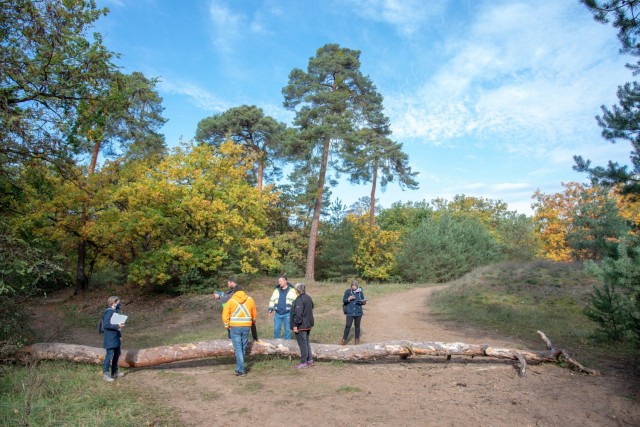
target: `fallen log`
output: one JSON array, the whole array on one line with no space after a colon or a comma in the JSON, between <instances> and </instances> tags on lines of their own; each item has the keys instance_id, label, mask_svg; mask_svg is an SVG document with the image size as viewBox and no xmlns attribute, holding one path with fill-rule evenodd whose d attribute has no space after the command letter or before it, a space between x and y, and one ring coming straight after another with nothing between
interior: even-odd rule
<instances>
[{"instance_id":1,"label":"fallen log","mask_svg":"<svg viewBox=\"0 0 640 427\"><path fill-rule=\"evenodd\" d=\"M397 357L405 359L412 356L446 356L449 361L451 356L488 357L518 361L521 376L525 376L527 363L562 363L578 371L595 375L597 371L586 368L570 357L566 351L555 348L544 334L538 331L547 346L547 350L535 351L494 347L486 344L475 344L434 342L391 341L356 345L311 344L314 359L321 361L351 361L376 360ZM212 340L198 342L139 349L123 349L119 362L120 367L133 368L154 366L174 362L216 357L234 356L233 344L228 340ZM63 360L82 363L103 364L105 349L82 345L59 343L38 343L21 348L14 353L15 360L24 363L39 360ZM247 354L256 355L270 355L294 357L299 356L299 348L294 340L273 339L269 340L249 341Z\"/></svg>"}]
</instances>

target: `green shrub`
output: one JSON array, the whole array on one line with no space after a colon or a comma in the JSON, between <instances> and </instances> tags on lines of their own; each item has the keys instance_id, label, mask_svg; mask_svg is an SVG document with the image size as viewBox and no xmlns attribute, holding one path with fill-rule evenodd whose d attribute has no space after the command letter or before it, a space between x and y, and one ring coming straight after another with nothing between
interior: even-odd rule
<instances>
[{"instance_id":1,"label":"green shrub","mask_svg":"<svg viewBox=\"0 0 640 427\"><path fill-rule=\"evenodd\" d=\"M20 344L26 342L29 331L24 328L25 323L23 309L25 300L37 294L43 294L50 290L59 289L69 284L71 279L65 270L62 256L56 253L54 248L49 247L36 239L29 239L18 236L4 222L0 221L0 276L0 326L0 346Z\"/></svg>"},{"instance_id":2,"label":"green shrub","mask_svg":"<svg viewBox=\"0 0 640 427\"><path fill-rule=\"evenodd\" d=\"M585 315L598 324L600 334L609 339L619 341L630 340L640 344L640 245L636 242L635 246L629 247L624 242L619 245L617 259L607 257L599 264L590 261L586 265L587 271L602 281L602 287L595 287L589 304L585 309Z\"/></svg>"},{"instance_id":3,"label":"green shrub","mask_svg":"<svg viewBox=\"0 0 640 427\"><path fill-rule=\"evenodd\" d=\"M438 218L431 218L426 220L417 228L407 234L404 244L400 250L397 259L400 273L404 279L410 281L443 282L457 278L479 266L486 265L499 259L498 246L496 242L485 227L476 220L464 217L454 218L447 213Z\"/></svg>"}]
</instances>

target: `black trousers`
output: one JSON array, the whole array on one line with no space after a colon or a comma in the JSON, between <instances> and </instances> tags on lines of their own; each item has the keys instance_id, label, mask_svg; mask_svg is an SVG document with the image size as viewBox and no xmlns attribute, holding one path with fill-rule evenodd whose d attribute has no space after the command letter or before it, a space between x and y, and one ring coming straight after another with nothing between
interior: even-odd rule
<instances>
[{"instance_id":1,"label":"black trousers","mask_svg":"<svg viewBox=\"0 0 640 427\"><path fill-rule=\"evenodd\" d=\"M344 331L343 338L346 341L349 335L350 330L353 322L354 324L355 322L355 339L359 339L360 337L360 325L362 317L363 316L346 316L346 323Z\"/></svg>"}]
</instances>

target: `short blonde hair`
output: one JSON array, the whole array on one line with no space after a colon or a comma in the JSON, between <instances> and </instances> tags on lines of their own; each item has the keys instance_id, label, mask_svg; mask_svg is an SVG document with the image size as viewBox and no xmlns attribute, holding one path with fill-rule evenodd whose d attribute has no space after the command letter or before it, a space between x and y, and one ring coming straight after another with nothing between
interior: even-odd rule
<instances>
[{"instance_id":1,"label":"short blonde hair","mask_svg":"<svg viewBox=\"0 0 640 427\"><path fill-rule=\"evenodd\" d=\"M119 302L120 300L121 299L117 296L110 296L107 301L107 306L110 307L115 303Z\"/></svg>"}]
</instances>

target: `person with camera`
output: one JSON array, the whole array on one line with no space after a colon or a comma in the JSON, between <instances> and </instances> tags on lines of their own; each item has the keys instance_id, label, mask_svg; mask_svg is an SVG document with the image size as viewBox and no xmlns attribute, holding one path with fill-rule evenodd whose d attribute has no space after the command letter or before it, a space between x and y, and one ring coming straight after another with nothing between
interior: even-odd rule
<instances>
[{"instance_id":1,"label":"person with camera","mask_svg":"<svg viewBox=\"0 0 640 427\"><path fill-rule=\"evenodd\" d=\"M352 324L355 324L355 343L357 346L360 342L360 335L361 331L360 327L363 314L363 310L362 306L367 302L362 289L354 279L349 287L345 292L343 298L343 311L346 316L346 323L342 340L340 341L340 345L346 345Z\"/></svg>"}]
</instances>

